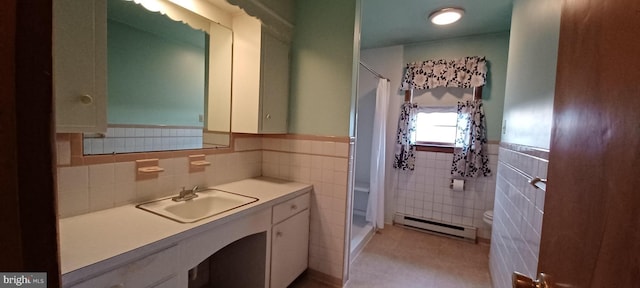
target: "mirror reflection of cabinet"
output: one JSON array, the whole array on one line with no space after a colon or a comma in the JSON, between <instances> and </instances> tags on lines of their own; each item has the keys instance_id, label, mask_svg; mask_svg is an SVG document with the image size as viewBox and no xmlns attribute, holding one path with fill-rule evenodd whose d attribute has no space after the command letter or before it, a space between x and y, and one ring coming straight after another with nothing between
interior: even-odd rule
<instances>
[{"instance_id":1,"label":"mirror reflection of cabinet","mask_svg":"<svg viewBox=\"0 0 640 288\"><path fill-rule=\"evenodd\" d=\"M241 133L287 133L287 121L289 90L289 44L272 35L258 19L247 15L238 15L233 18L234 42L234 54L232 113L232 132Z\"/></svg>"},{"instance_id":2,"label":"mirror reflection of cabinet","mask_svg":"<svg viewBox=\"0 0 640 288\"><path fill-rule=\"evenodd\" d=\"M53 46L54 88L57 132L106 132L106 94L107 90L106 67L106 0L55 0L53 4L53 17L54 23Z\"/></svg>"}]
</instances>

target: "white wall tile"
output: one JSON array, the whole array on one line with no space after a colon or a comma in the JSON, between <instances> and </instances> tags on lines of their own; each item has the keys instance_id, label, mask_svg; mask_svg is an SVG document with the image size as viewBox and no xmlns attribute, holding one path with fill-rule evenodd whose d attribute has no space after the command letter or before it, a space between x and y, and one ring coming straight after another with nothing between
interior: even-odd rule
<instances>
[{"instance_id":1,"label":"white wall tile","mask_svg":"<svg viewBox=\"0 0 640 288\"><path fill-rule=\"evenodd\" d=\"M58 212L61 217L69 217L78 215L83 214L89 212L89 197L88 188L86 189L70 190L62 191L58 190Z\"/></svg>"},{"instance_id":2,"label":"white wall tile","mask_svg":"<svg viewBox=\"0 0 640 288\"><path fill-rule=\"evenodd\" d=\"M118 206L125 205L130 203L134 203L136 198L135 191L135 187L136 187L134 182L123 182L114 184L114 191L113 189L114 197L114 206Z\"/></svg>"},{"instance_id":3,"label":"white wall tile","mask_svg":"<svg viewBox=\"0 0 640 288\"><path fill-rule=\"evenodd\" d=\"M321 155L323 154L323 142L319 141L311 141L311 152L312 154Z\"/></svg>"},{"instance_id":4,"label":"white wall tile","mask_svg":"<svg viewBox=\"0 0 640 288\"><path fill-rule=\"evenodd\" d=\"M114 137L115 128L109 127L108 129L107 127L106 137Z\"/></svg>"},{"instance_id":5,"label":"white wall tile","mask_svg":"<svg viewBox=\"0 0 640 288\"><path fill-rule=\"evenodd\" d=\"M83 153L85 154L89 154L93 153L91 151L92 144L91 141L83 141Z\"/></svg>"},{"instance_id":6,"label":"white wall tile","mask_svg":"<svg viewBox=\"0 0 640 288\"><path fill-rule=\"evenodd\" d=\"M58 191L83 190L87 190L89 186L88 166L77 166L75 167L64 167L58 168Z\"/></svg>"},{"instance_id":7,"label":"white wall tile","mask_svg":"<svg viewBox=\"0 0 640 288\"><path fill-rule=\"evenodd\" d=\"M336 151L336 149L335 148L337 143L333 142L326 141L322 142L322 154L324 155L328 155L332 156L335 155Z\"/></svg>"},{"instance_id":8,"label":"white wall tile","mask_svg":"<svg viewBox=\"0 0 640 288\"><path fill-rule=\"evenodd\" d=\"M337 142L339 143L335 143L335 150L333 155L341 157L348 157L349 153L349 144L347 143L343 143Z\"/></svg>"},{"instance_id":9,"label":"white wall tile","mask_svg":"<svg viewBox=\"0 0 640 288\"><path fill-rule=\"evenodd\" d=\"M88 166L89 172L89 187L93 187L109 185L113 185L115 181L115 171L114 164L109 163L107 164L92 165Z\"/></svg>"},{"instance_id":10,"label":"white wall tile","mask_svg":"<svg viewBox=\"0 0 640 288\"><path fill-rule=\"evenodd\" d=\"M113 208L115 204L114 189L114 184L110 182L110 184L98 186L91 186L89 189L89 211L96 211L111 208Z\"/></svg>"},{"instance_id":11,"label":"white wall tile","mask_svg":"<svg viewBox=\"0 0 640 288\"><path fill-rule=\"evenodd\" d=\"M471 209L466 211L468 220L464 221L465 213L464 207L482 209L489 208L494 205L486 205L487 202L493 202L493 194L484 193L487 189L491 190L495 189L495 180L489 177L469 178L465 179L465 191L461 192L452 191L449 187L451 178L450 171L452 157L451 153L416 152L416 170L408 172L404 172L403 177L399 177L397 184L398 189L407 189L407 200L396 203L396 212L399 213L461 225L469 225L478 228L478 235L490 236L490 227L483 225L482 216L470 213ZM491 168L496 171L497 161L490 162ZM425 205L426 201L430 204Z\"/></svg>"},{"instance_id":12,"label":"white wall tile","mask_svg":"<svg viewBox=\"0 0 640 288\"><path fill-rule=\"evenodd\" d=\"M303 153L307 153L307 154L312 152L312 147L311 140L299 140L298 144L298 151L296 152Z\"/></svg>"},{"instance_id":13,"label":"white wall tile","mask_svg":"<svg viewBox=\"0 0 640 288\"><path fill-rule=\"evenodd\" d=\"M136 129L134 128L123 128L125 129L125 133L124 137L135 137L136 135ZM168 134L168 129L167 132Z\"/></svg>"},{"instance_id":14,"label":"white wall tile","mask_svg":"<svg viewBox=\"0 0 640 288\"><path fill-rule=\"evenodd\" d=\"M543 207L537 206L544 201L544 191L532 187L527 182L530 178L538 175L543 171L546 177L546 170L547 161L518 152L503 148L499 148L499 166L497 170L497 189L495 190L494 215L492 238L498 240L491 243L490 258L490 268L495 287L510 287L509 280L512 271L516 270L533 277L536 272L540 241L540 230L542 225ZM511 167L515 167L529 175L523 175Z\"/></svg>"}]
</instances>

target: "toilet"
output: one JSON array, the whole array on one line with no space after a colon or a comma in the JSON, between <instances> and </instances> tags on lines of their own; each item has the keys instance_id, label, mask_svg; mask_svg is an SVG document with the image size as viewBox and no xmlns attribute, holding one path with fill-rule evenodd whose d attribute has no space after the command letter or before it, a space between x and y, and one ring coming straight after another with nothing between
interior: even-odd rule
<instances>
[{"instance_id":1,"label":"toilet","mask_svg":"<svg viewBox=\"0 0 640 288\"><path fill-rule=\"evenodd\" d=\"M489 211L485 211L483 215L483 221L491 226L493 221L493 211L491 210L487 210Z\"/></svg>"}]
</instances>

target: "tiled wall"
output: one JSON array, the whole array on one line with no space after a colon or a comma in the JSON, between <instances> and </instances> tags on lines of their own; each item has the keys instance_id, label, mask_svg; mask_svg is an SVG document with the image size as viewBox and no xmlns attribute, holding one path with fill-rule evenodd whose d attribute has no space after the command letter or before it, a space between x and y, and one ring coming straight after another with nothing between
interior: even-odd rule
<instances>
[{"instance_id":1,"label":"tiled wall","mask_svg":"<svg viewBox=\"0 0 640 288\"><path fill-rule=\"evenodd\" d=\"M545 192L530 185L527 181L534 177L547 178L548 157L543 153L535 157L527 153L519 152L510 148L500 147L497 184L495 199L493 230L490 257L490 268L494 287L501 288L511 287L511 276L513 271L521 272L535 279L540 245L540 235L544 210Z\"/></svg>"},{"instance_id":2,"label":"tiled wall","mask_svg":"<svg viewBox=\"0 0 640 288\"><path fill-rule=\"evenodd\" d=\"M144 151L162 151L184 149L195 149L202 148L203 138L203 128L156 127L152 128L148 127L109 127L104 137L99 137L95 134L86 134L83 144L84 155L90 155L139 152Z\"/></svg>"},{"instance_id":3,"label":"tiled wall","mask_svg":"<svg viewBox=\"0 0 640 288\"><path fill-rule=\"evenodd\" d=\"M454 191L450 188L452 153L416 152L416 166L414 171L400 171L397 186L397 197L396 212L402 214L409 215L425 219L431 219L440 222L474 227L478 228L478 237L486 239L491 238L491 227L483 222L483 212L493 209L498 157L498 144L488 144L490 166L493 173L491 177L466 178L463 192Z\"/></svg>"},{"instance_id":4,"label":"tiled wall","mask_svg":"<svg viewBox=\"0 0 640 288\"><path fill-rule=\"evenodd\" d=\"M313 184L314 188L311 203L309 267L314 270L318 271L338 279L342 279L344 265L346 208L348 191L347 186L349 163L349 143L326 141L303 140L271 138L263 138L263 175L267 176Z\"/></svg>"},{"instance_id":5,"label":"tiled wall","mask_svg":"<svg viewBox=\"0 0 640 288\"><path fill-rule=\"evenodd\" d=\"M181 187L210 186L258 176L262 174L262 161L261 138L240 138L235 140L235 152L231 153L206 155L206 160L212 163L202 172L189 173L188 157L180 157L160 159L159 166L166 169L155 179L136 181L135 161L91 165L63 167L58 167L58 193L59 213L60 217L67 217L110 208L131 203L136 203L178 193Z\"/></svg>"}]
</instances>

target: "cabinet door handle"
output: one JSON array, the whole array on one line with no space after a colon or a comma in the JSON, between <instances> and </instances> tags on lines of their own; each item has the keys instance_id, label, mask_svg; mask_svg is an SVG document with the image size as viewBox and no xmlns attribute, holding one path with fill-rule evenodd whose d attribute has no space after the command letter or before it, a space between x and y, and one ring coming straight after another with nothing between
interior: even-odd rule
<instances>
[{"instance_id":1,"label":"cabinet door handle","mask_svg":"<svg viewBox=\"0 0 640 288\"><path fill-rule=\"evenodd\" d=\"M291 210L295 210L299 207L295 204L292 204L291 206Z\"/></svg>"},{"instance_id":2,"label":"cabinet door handle","mask_svg":"<svg viewBox=\"0 0 640 288\"><path fill-rule=\"evenodd\" d=\"M270 114L266 114L265 118L266 116L266 119L271 119L271 115Z\"/></svg>"},{"instance_id":3,"label":"cabinet door handle","mask_svg":"<svg viewBox=\"0 0 640 288\"><path fill-rule=\"evenodd\" d=\"M94 100L92 96L88 94L84 94L79 97L82 104L92 104Z\"/></svg>"},{"instance_id":4,"label":"cabinet door handle","mask_svg":"<svg viewBox=\"0 0 640 288\"><path fill-rule=\"evenodd\" d=\"M280 231L277 231L276 233L276 237L282 237L283 235L284 234Z\"/></svg>"}]
</instances>

